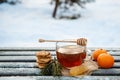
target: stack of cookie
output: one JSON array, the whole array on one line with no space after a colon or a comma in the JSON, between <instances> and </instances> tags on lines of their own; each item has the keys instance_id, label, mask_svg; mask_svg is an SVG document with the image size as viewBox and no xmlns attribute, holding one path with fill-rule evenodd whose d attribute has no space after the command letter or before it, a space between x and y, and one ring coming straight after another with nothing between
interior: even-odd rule
<instances>
[{"instance_id":1,"label":"stack of cookie","mask_svg":"<svg viewBox=\"0 0 120 80\"><path fill-rule=\"evenodd\" d=\"M38 51L37 53L36 51L36 55L37 59L36 57L37 66L40 68L43 68L52 60L50 52L46 51Z\"/></svg>"}]
</instances>

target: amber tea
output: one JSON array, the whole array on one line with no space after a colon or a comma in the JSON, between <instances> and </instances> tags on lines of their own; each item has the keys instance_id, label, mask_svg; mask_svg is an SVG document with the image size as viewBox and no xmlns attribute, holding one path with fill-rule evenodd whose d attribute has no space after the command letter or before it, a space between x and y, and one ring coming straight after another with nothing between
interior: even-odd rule
<instances>
[{"instance_id":1,"label":"amber tea","mask_svg":"<svg viewBox=\"0 0 120 80\"><path fill-rule=\"evenodd\" d=\"M82 47L78 45L70 45L66 46L63 46L57 49L56 54L57 54L57 58L61 65L67 68L68 68L81 65L83 61L83 60L86 56L85 47Z\"/></svg>"}]
</instances>

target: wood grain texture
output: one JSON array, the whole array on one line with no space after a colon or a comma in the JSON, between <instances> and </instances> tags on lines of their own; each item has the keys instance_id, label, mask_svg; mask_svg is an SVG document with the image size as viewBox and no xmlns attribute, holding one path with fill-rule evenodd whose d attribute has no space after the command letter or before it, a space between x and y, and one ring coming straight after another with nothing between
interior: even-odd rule
<instances>
[{"instance_id":1,"label":"wood grain texture","mask_svg":"<svg viewBox=\"0 0 120 80\"><path fill-rule=\"evenodd\" d=\"M62 76L58 77L48 76L41 76L40 71L41 73L41 69L37 68L36 63L36 58L35 54L38 50L39 51L43 50L50 51L52 56L53 57L57 56L55 54L55 48L41 48L39 47L35 48L37 47L32 48L32 47L27 48L17 47L18 48L14 47L15 48L11 47L6 48L2 47L4 48L0 48L0 80L47 80L45 79L50 80L78 80L82 79L83 80L98 80L96 79L103 80L119 80L120 72L120 48L103 48L105 49L112 55L113 55L115 59L115 63L113 67L109 69L103 69L99 68L99 70L95 71L89 76L85 76L77 78L75 77L68 77ZM96 48L91 47L93 48L88 48L92 51L98 48Z\"/></svg>"},{"instance_id":2,"label":"wood grain texture","mask_svg":"<svg viewBox=\"0 0 120 80\"><path fill-rule=\"evenodd\" d=\"M0 62L0 68L37 68L36 63L37 62ZM120 66L120 62L115 62L112 68L116 68L117 69L118 68L119 70Z\"/></svg>"},{"instance_id":3,"label":"wood grain texture","mask_svg":"<svg viewBox=\"0 0 120 80\"><path fill-rule=\"evenodd\" d=\"M106 76L83 76L78 78L74 77L67 77L63 76L59 77L47 76L8 76L4 77L0 77L0 80L119 80L120 78L119 76L108 76L110 77Z\"/></svg>"},{"instance_id":4,"label":"wood grain texture","mask_svg":"<svg viewBox=\"0 0 120 80\"><path fill-rule=\"evenodd\" d=\"M37 66L36 62L0 62L0 68L37 68Z\"/></svg>"},{"instance_id":5,"label":"wood grain texture","mask_svg":"<svg viewBox=\"0 0 120 80\"><path fill-rule=\"evenodd\" d=\"M0 51L0 56L35 56L36 52L39 52L37 51ZM53 56L57 55L55 53L55 51L50 51L51 55Z\"/></svg>"},{"instance_id":6,"label":"wood grain texture","mask_svg":"<svg viewBox=\"0 0 120 80\"><path fill-rule=\"evenodd\" d=\"M35 51L44 50L51 51L55 51L55 47L0 47L0 51ZM100 48L106 49L108 51L116 51L114 52L119 51L120 51L120 48L118 47L87 47L88 49L93 50Z\"/></svg>"},{"instance_id":7,"label":"wood grain texture","mask_svg":"<svg viewBox=\"0 0 120 80\"><path fill-rule=\"evenodd\" d=\"M0 68L0 76L40 76L40 72L41 70L37 68Z\"/></svg>"},{"instance_id":8,"label":"wood grain texture","mask_svg":"<svg viewBox=\"0 0 120 80\"><path fill-rule=\"evenodd\" d=\"M0 62L36 62L36 56L0 56ZM113 56L115 60L115 62L120 62L120 56Z\"/></svg>"},{"instance_id":9,"label":"wood grain texture","mask_svg":"<svg viewBox=\"0 0 120 80\"><path fill-rule=\"evenodd\" d=\"M0 76L41 76L40 71L41 73L41 69L35 68L0 68ZM112 68L113 69L100 69L96 71L95 71L90 75L95 76L119 76L120 74L120 69L116 69Z\"/></svg>"}]
</instances>

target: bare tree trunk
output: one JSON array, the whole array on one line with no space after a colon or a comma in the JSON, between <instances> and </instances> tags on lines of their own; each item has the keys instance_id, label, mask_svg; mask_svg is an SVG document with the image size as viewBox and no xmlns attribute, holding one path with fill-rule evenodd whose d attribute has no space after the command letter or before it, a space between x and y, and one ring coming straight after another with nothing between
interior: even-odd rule
<instances>
[{"instance_id":1,"label":"bare tree trunk","mask_svg":"<svg viewBox=\"0 0 120 80\"><path fill-rule=\"evenodd\" d=\"M59 0L56 0L55 5L54 12L53 10L53 15L51 15L55 18L56 17L57 9L59 4Z\"/></svg>"}]
</instances>

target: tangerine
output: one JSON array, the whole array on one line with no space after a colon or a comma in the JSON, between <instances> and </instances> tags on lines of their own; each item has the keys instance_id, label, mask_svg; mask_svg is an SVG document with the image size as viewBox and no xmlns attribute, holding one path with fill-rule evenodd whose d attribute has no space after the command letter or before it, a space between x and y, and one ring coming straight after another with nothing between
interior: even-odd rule
<instances>
[{"instance_id":1,"label":"tangerine","mask_svg":"<svg viewBox=\"0 0 120 80\"><path fill-rule=\"evenodd\" d=\"M102 68L111 68L114 64L114 57L109 54L100 54L97 59L98 65Z\"/></svg>"},{"instance_id":2,"label":"tangerine","mask_svg":"<svg viewBox=\"0 0 120 80\"><path fill-rule=\"evenodd\" d=\"M98 56L103 53L106 53L107 55L107 51L104 49L96 49L95 51L94 49L92 56L95 61L97 61Z\"/></svg>"}]
</instances>

